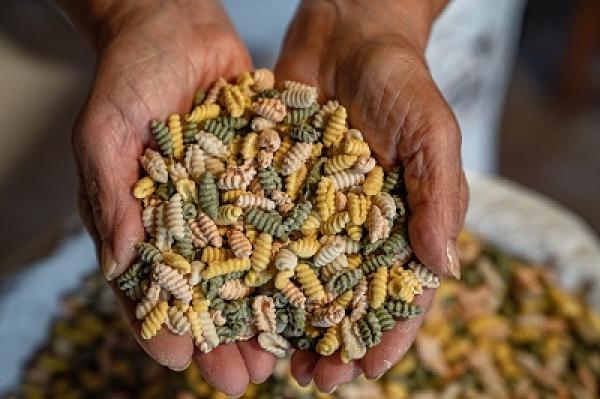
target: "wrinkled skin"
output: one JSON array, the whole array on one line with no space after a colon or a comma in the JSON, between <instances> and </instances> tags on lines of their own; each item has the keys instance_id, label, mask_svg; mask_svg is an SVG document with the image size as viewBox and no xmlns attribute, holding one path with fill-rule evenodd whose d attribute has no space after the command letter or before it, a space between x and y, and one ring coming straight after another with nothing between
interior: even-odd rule
<instances>
[{"instance_id":1,"label":"wrinkled skin","mask_svg":"<svg viewBox=\"0 0 600 399\"><path fill-rule=\"evenodd\" d=\"M138 157L146 146L154 145L147 129L150 119L164 119L172 112L186 113L196 88L206 87L221 75L230 78L251 67L249 56L219 5L215 1L196 2L174 1L123 2L110 17L102 18L106 25L98 36L99 59L94 83L74 131L73 146L79 170L80 186L79 199L82 217L97 245L104 275L110 280L122 273L135 258L135 244L145 238L140 218L140 205L131 194L131 188L140 175ZM333 1L315 0L304 2L290 28L276 72L278 79L294 79L319 86L322 99L336 97L347 106L351 123L362 131L380 162L388 168L400 162L404 165L411 219L409 233L416 254L424 263L442 275L457 274L457 261L453 272L448 268L449 260L455 259L454 240L462 223L467 200L467 191L460 163L460 134L453 116L431 79L422 57L423 35L389 30L401 23L387 15L370 15L374 10L347 10ZM209 354L200 354L194 347L189 335L178 337L163 328L153 340L143 341L139 338L140 322L134 319L133 303L116 288L115 293L139 343L156 361L175 370L182 370L194 359L208 383L230 395L242 395L249 381L262 383L272 372L276 359L259 348L256 340L220 346ZM402 356L411 344L422 319L418 318L401 323L360 361L346 365L341 363L338 355L323 359L312 353L296 351L292 359L293 374L302 385L314 380L319 390L328 391L364 372L368 377L378 377ZM427 308L434 293L429 289L416 301Z\"/></svg>"},{"instance_id":2,"label":"wrinkled skin","mask_svg":"<svg viewBox=\"0 0 600 399\"><path fill-rule=\"evenodd\" d=\"M74 130L73 147L80 174L80 209L86 225L98 245L104 274L111 279L123 272L135 257L134 245L145 237L140 218L140 204L131 194L131 187L137 181L140 172L138 158L145 147L152 144L148 126L150 119L164 119L172 112L186 113L197 87L206 87L220 76L232 77L240 72L251 68L250 58L220 7L212 12L219 22L204 22L202 15L189 11L170 6L172 2L165 2L160 7L139 12L133 17L127 16L128 24L119 28L101 49L94 84ZM176 336L163 328L155 338L144 342L139 338L140 322L134 318L134 304L115 287L115 292L131 326L135 337L146 352L160 363L176 370L184 370L193 358L209 383L231 396L243 394L249 381L262 382L271 374L276 358L260 349L256 340L220 346L207 355L195 350L190 335Z\"/></svg>"},{"instance_id":3,"label":"wrinkled skin","mask_svg":"<svg viewBox=\"0 0 600 399\"><path fill-rule=\"evenodd\" d=\"M455 240L464 219L468 194L460 157L460 132L454 117L431 77L424 60L419 35L409 32L386 7L355 7L348 2L315 0L304 2L289 29L276 70L278 82L287 79L302 81L319 87L321 99L338 98L348 109L350 124L362 131L379 162L387 169L402 163L410 208L409 235L416 255L422 262L441 275L459 275L456 257ZM292 374L303 385L313 380L321 391L330 392L337 386L349 381L362 371L368 378L377 378L399 360L412 344L423 317L397 323L396 329L384 334L382 344L371 349L362 360L344 365L337 356L321 357L314 353L296 351L292 358ZM433 290L428 290L416 301L427 310L433 296Z\"/></svg>"}]
</instances>

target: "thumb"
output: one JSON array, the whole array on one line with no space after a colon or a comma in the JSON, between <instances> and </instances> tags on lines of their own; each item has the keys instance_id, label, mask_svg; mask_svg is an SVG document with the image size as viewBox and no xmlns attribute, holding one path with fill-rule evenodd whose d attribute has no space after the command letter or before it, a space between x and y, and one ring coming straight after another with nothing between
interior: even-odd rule
<instances>
[{"instance_id":1,"label":"thumb","mask_svg":"<svg viewBox=\"0 0 600 399\"><path fill-rule=\"evenodd\" d=\"M99 252L102 271L107 280L112 280L123 272L134 259L136 252L135 245L144 239L144 232L140 216L140 206L131 193L131 188L137 179L139 172L137 161L137 154L141 153L141 141L129 130L129 125L122 115L109 109L103 112L101 107L93 107L97 110L91 114L85 112L76 126L73 138L73 148L79 171L79 176L81 203L86 204L88 209L80 209L86 225L96 240Z\"/></svg>"}]
</instances>

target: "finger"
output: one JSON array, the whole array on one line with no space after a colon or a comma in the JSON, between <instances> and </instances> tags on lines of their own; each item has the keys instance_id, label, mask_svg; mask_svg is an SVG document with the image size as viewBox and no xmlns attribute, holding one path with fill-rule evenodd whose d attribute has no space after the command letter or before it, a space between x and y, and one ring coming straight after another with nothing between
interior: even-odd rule
<instances>
[{"instance_id":1,"label":"finger","mask_svg":"<svg viewBox=\"0 0 600 399\"><path fill-rule=\"evenodd\" d=\"M249 375L244 363L244 359L236 344L221 344L208 353L195 352L194 359L202 375L207 382L216 389L230 396L241 396L245 391L249 382Z\"/></svg>"},{"instance_id":2,"label":"finger","mask_svg":"<svg viewBox=\"0 0 600 399\"><path fill-rule=\"evenodd\" d=\"M359 374L360 374L360 367L357 362L343 363L340 358L339 351L330 356L320 357L314 369L314 382L319 391L326 393L331 393L340 385L349 382Z\"/></svg>"},{"instance_id":3,"label":"finger","mask_svg":"<svg viewBox=\"0 0 600 399\"><path fill-rule=\"evenodd\" d=\"M80 172L84 193L91 208L91 218L99 240L102 271L107 279L111 280L123 272L135 257L135 245L143 240L144 234L140 216L140 205L130 192L139 174L137 159L142 150L141 135L134 134L123 115L109 105L96 103L88 106L98 110L91 113L87 112L76 129L73 139L73 148ZM90 218L88 213L85 218Z\"/></svg>"},{"instance_id":4,"label":"finger","mask_svg":"<svg viewBox=\"0 0 600 399\"><path fill-rule=\"evenodd\" d=\"M414 341L419 328L423 321L425 314L412 319L398 321L394 329L384 333L380 344L370 349L365 356L360 360L360 364L364 373L367 378L375 379L380 377L396 363L408 350ZM415 302L424 309L428 309L434 295L434 290L430 289L426 289L421 296L416 297Z\"/></svg>"},{"instance_id":5,"label":"finger","mask_svg":"<svg viewBox=\"0 0 600 399\"><path fill-rule=\"evenodd\" d=\"M241 341L237 343L240 352L244 360L249 375L250 381L256 384L264 382L272 373L275 367L276 359L273 355L263 350L258 343L257 337L246 341Z\"/></svg>"},{"instance_id":6,"label":"finger","mask_svg":"<svg viewBox=\"0 0 600 399\"><path fill-rule=\"evenodd\" d=\"M118 300L121 309L127 321L138 344L143 348L145 352L159 363L173 370L178 371L184 370L190 364L193 351L194 350L192 340L189 334L181 336L171 333L167 328L161 328L156 336L149 340L142 339L140 334L142 321L138 320L134 317L134 303L119 290L114 283L110 283Z\"/></svg>"},{"instance_id":7,"label":"finger","mask_svg":"<svg viewBox=\"0 0 600 399\"><path fill-rule=\"evenodd\" d=\"M315 367L319 359L319 355L315 352L309 351L295 350L291 357L291 371L292 375L301 386L307 386L312 381Z\"/></svg>"}]
</instances>

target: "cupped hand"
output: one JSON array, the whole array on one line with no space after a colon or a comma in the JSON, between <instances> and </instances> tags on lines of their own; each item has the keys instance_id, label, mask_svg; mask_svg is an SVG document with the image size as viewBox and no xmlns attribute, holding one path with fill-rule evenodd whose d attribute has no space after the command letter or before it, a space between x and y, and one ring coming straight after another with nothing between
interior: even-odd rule
<instances>
[{"instance_id":1,"label":"cupped hand","mask_svg":"<svg viewBox=\"0 0 600 399\"><path fill-rule=\"evenodd\" d=\"M149 1L141 7L129 2L110 8L102 19L104 26L100 35L98 63L94 81L87 101L80 114L73 136L73 148L78 167L80 187L79 195L80 209L86 226L97 244L104 276L110 281L123 272L134 260L136 244L144 239L140 205L130 192L140 173L138 158L146 146L153 145L149 131L150 119L165 120L169 113L177 112L181 114L188 112L195 90L199 87L205 88L220 76L229 78L252 67L249 56L217 1ZM178 336L163 328L154 339L143 341L140 337L140 322L134 318L133 302L114 289L139 345L158 362L175 370L185 369L193 359L207 381L220 390L231 395L241 395L250 381L261 382L270 375L275 363L274 357L260 349L256 340L220 346L207 355L195 350L190 335Z\"/></svg>"},{"instance_id":2,"label":"cupped hand","mask_svg":"<svg viewBox=\"0 0 600 399\"><path fill-rule=\"evenodd\" d=\"M423 56L428 27L413 15L406 13L419 13L419 8L403 6L404 1L360 2L309 0L302 3L288 31L276 69L277 80L295 80L318 86L321 99L337 98L348 110L350 124L362 131L379 162L386 168L403 165L410 214L409 237L416 256L426 265L440 275L460 277L460 270L456 253L455 240L463 222L468 199L467 186L461 164L460 150L461 136L454 116L432 79ZM390 368L408 350L422 321L422 317L398 322L394 329L384 334L381 344L371 349L362 360L347 364L342 363L338 354L328 357L321 357L314 353L296 351L292 358L292 373L301 385L313 380L321 391L329 392L363 372L370 378L377 378ZM433 290L426 290L415 302L427 309L433 297Z\"/></svg>"}]
</instances>

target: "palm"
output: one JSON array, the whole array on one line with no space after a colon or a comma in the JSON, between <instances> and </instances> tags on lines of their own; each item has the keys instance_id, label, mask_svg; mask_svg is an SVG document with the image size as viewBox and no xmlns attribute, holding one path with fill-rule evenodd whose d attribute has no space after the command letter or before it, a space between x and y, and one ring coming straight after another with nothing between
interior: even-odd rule
<instances>
[{"instance_id":1,"label":"palm","mask_svg":"<svg viewBox=\"0 0 600 399\"><path fill-rule=\"evenodd\" d=\"M321 28L330 34L313 47L306 45L306 36L310 36L311 28L301 25L311 18L300 11L289 31L276 70L278 80L296 80L318 86L322 99L337 98L348 110L350 124L363 132L379 162L386 168L403 165L409 208L413 212L408 226L411 243L419 259L439 273L446 274L447 241L461 223L466 202L466 187L463 183L459 155L460 136L451 112L446 105L427 71L423 58L399 36L365 40L348 39L357 29L354 24L328 23L334 29ZM320 357L314 353L296 352L292 359L292 371L300 383L308 382L312 378L321 390L328 391L362 373L371 378L378 377L399 359L412 344L423 317L399 322L393 330L385 333L381 344L371 349L364 358L353 364L343 364L338 356ZM433 297L433 290L427 290L415 301L424 308L428 308ZM447 197L458 198L455 204L449 204L443 200ZM446 152L451 152L455 157L446 157Z\"/></svg>"},{"instance_id":2,"label":"palm","mask_svg":"<svg viewBox=\"0 0 600 399\"><path fill-rule=\"evenodd\" d=\"M81 174L82 186L80 202L86 225L102 247L103 265L107 254L111 252L116 268L108 274L119 275L133 260L135 243L144 239L144 231L141 223L139 203L130 195L131 188L139 177L138 157L151 142L148 126L151 119L164 119L172 112L184 113L188 111L195 91L199 87L205 87L220 76L230 77L250 68L249 58L244 47L230 30L212 26L208 29L184 24L181 20L171 21L163 14L158 18L150 19L138 27L122 33L103 50L93 87L74 134L74 148ZM268 378L274 365L274 358L268 353L261 351L256 341L220 346L209 354L194 353L194 348L190 335L177 336L164 329L151 341L139 340L140 322L135 320L132 302L115 289L135 336L146 351L160 363L175 369L185 368L192 356L209 382L229 394L240 394L245 388L249 379L258 382ZM193 40L197 35L207 40Z\"/></svg>"}]
</instances>

